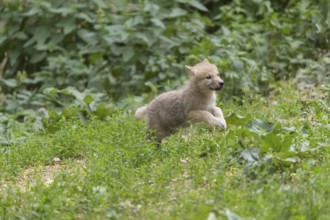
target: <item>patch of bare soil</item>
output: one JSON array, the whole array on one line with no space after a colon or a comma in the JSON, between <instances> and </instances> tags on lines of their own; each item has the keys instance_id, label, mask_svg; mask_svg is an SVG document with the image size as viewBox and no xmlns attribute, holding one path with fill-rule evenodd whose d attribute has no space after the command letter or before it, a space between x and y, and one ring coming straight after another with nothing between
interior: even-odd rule
<instances>
[{"instance_id":1,"label":"patch of bare soil","mask_svg":"<svg viewBox=\"0 0 330 220\"><path fill-rule=\"evenodd\" d=\"M70 167L69 166L65 164L61 164L61 162L58 158L54 158L53 163L52 165L41 166L37 167L31 167L27 168L19 175L13 180L0 182L0 192L5 192L10 189L13 185L24 192L28 191L31 187L34 187L38 183L42 182L43 184L47 186L52 184L55 178L61 171L66 170L66 171L70 169ZM82 159L78 159L80 160L75 160L75 164L82 166L84 165L86 161Z\"/></svg>"}]
</instances>

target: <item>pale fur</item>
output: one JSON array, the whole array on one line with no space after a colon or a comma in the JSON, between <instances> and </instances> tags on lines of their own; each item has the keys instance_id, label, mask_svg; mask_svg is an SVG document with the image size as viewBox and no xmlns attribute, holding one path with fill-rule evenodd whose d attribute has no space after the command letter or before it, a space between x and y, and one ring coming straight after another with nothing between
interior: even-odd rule
<instances>
[{"instance_id":1,"label":"pale fur","mask_svg":"<svg viewBox=\"0 0 330 220\"><path fill-rule=\"evenodd\" d=\"M148 105L138 108L135 114L136 119L142 119L146 121L148 125L148 129L155 132L156 140L160 142L162 139L171 134L178 128L187 126L191 122L204 122L211 125L223 128L227 127L222 111L219 107L216 106L216 95L215 90L220 90L223 85L223 81L219 76L218 71L215 65L210 63L206 58L201 62L192 67L190 66L186 66L186 70L190 73L190 79L184 87L180 89L163 93L154 98Z\"/></svg>"}]
</instances>

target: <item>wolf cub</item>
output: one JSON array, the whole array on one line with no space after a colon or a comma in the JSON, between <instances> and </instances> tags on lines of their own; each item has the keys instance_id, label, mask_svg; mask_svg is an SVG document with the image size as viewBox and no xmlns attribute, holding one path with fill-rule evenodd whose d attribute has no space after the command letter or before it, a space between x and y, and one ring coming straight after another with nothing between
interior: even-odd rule
<instances>
[{"instance_id":1,"label":"wolf cub","mask_svg":"<svg viewBox=\"0 0 330 220\"><path fill-rule=\"evenodd\" d=\"M155 132L156 141L161 142L162 139L175 132L176 128L188 126L190 122L204 122L208 124L222 128L226 128L227 126L221 109L216 106L216 95L215 91L223 88L224 82L219 76L217 67L206 59L194 66L185 66L186 70L191 75L185 86L180 89L163 93L155 97L148 105L138 108L135 114L136 119L142 119L146 121L148 125L148 129Z\"/></svg>"}]
</instances>

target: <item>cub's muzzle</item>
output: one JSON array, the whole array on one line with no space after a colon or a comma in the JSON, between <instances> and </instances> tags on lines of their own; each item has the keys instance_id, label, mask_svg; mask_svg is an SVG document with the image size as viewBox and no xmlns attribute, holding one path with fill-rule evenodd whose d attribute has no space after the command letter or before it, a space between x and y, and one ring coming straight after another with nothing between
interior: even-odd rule
<instances>
[{"instance_id":1,"label":"cub's muzzle","mask_svg":"<svg viewBox=\"0 0 330 220\"><path fill-rule=\"evenodd\" d=\"M215 85L210 88L213 90L221 90L222 89L224 85L224 81L221 81Z\"/></svg>"}]
</instances>

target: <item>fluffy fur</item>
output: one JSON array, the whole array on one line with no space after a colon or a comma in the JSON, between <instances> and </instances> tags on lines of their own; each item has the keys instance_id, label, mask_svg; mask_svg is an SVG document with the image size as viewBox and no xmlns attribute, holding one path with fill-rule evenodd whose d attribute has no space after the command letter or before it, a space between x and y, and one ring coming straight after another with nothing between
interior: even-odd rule
<instances>
[{"instance_id":1,"label":"fluffy fur","mask_svg":"<svg viewBox=\"0 0 330 220\"><path fill-rule=\"evenodd\" d=\"M206 58L200 63L199 63L194 66L185 66L190 75L190 79L184 87L180 89L163 93L154 98L148 105L138 108L135 114L136 119L142 119L146 121L148 125L148 129L155 132L156 139L160 142L164 138L173 133L177 128L187 126L191 122L204 122L211 125L223 128L227 127L222 111L219 107L216 106L216 95L215 91L222 89L224 82L219 76L218 71L215 65L210 63Z\"/></svg>"}]
</instances>

